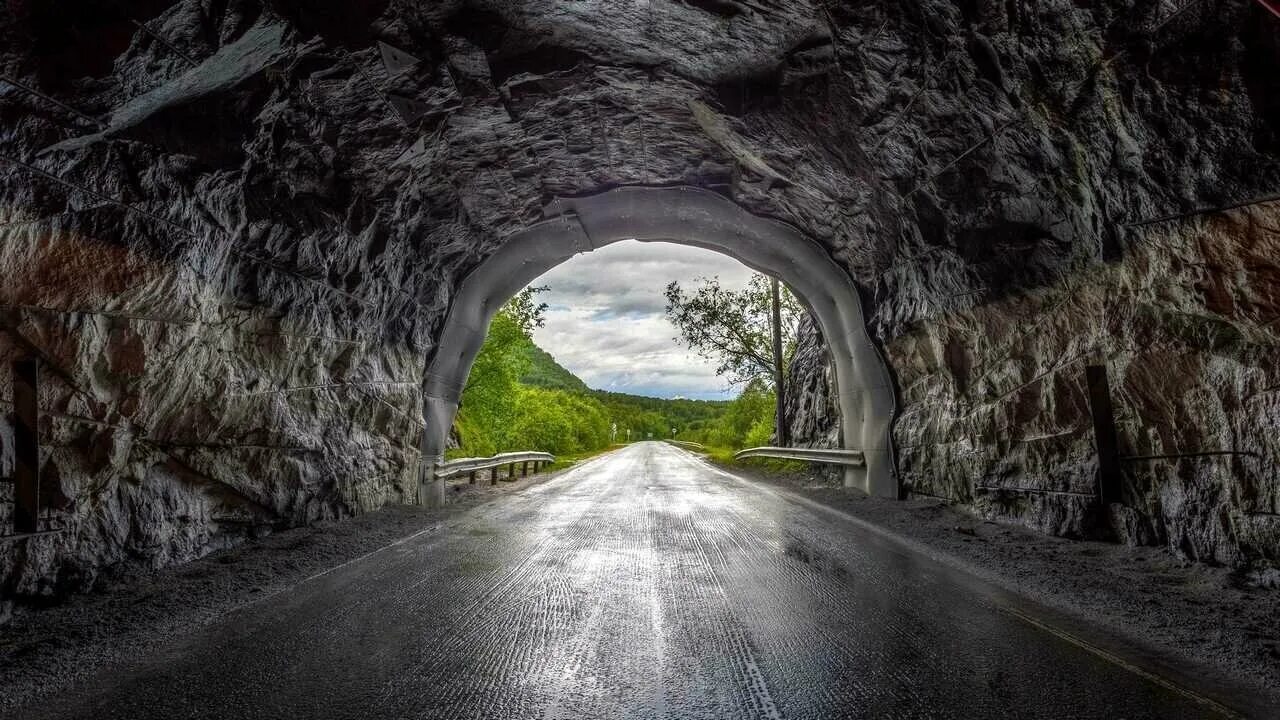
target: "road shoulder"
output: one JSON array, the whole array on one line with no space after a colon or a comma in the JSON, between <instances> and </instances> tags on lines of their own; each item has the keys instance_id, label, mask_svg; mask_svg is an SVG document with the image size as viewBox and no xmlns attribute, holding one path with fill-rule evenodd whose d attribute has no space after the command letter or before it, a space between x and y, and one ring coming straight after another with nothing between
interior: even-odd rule
<instances>
[{"instance_id":1,"label":"road shoulder","mask_svg":"<svg viewBox=\"0 0 1280 720\"><path fill-rule=\"evenodd\" d=\"M102 669L145 656L176 639L213 624L232 611L260 602L327 572L414 538L439 532L461 514L517 492L557 478L577 465L492 486L484 477L473 486L464 480L450 485L447 505L440 509L395 505L349 518L275 532L181 565L151 570L132 565L104 575L93 592L69 596L45 607L19 606L0 631L0 716L81 681Z\"/></svg>"},{"instance_id":2,"label":"road shoulder","mask_svg":"<svg viewBox=\"0 0 1280 720\"><path fill-rule=\"evenodd\" d=\"M960 568L1060 615L1061 623L1076 629L1091 625L1145 653L1149 665L1196 669L1212 676L1209 683L1257 694L1232 706L1280 708L1280 589L1262 587L1227 569L1181 561L1163 548L1136 547L1049 537L1023 528L986 521L934 500L891 501L844 489L815 473L776 473L738 464L724 465L705 460L719 470L839 512L950 566Z\"/></svg>"}]
</instances>

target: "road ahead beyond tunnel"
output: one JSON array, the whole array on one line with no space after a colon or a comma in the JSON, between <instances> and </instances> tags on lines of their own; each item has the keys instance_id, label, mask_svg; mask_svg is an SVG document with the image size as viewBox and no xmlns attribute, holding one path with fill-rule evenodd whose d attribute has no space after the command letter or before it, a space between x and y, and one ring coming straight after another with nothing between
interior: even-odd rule
<instances>
[{"instance_id":1,"label":"road ahead beyond tunnel","mask_svg":"<svg viewBox=\"0 0 1280 720\"><path fill-rule=\"evenodd\" d=\"M100 676L24 717L171 718L1124 718L1216 717L1213 707L1072 643L1032 621L1004 594L805 500L722 473L694 455L660 443L639 443L586 463L570 472L452 517L442 527L345 565L229 615L158 655Z\"/></svg>"}]
</instances>

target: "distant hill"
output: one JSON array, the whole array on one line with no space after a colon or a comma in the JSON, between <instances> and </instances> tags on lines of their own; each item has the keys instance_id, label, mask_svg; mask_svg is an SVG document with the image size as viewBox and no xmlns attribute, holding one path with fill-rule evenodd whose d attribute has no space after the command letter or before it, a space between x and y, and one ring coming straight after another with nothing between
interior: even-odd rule
<instances>
[{"instance_id":1,"label":"distant hill","mask_svg":"<svg viewBox=\"0 0 1280 720\"><path fill-rule=\"evenodd\" d=\"M632 429L638 440L649 433L658 438L669 436L672 426L681 432L702 428L725 412L730 402L682 399L664 399L591 389L578 377L558 363L548 352L530 342L526 351L532 367L521 379L522 383L530 386L568 391L593 397L605 406L614 422L618 424L621 436L626 428Z\"/></svg>"},{"instance_id":2,"label":"distant hill","mask_svg":"<svg viewBox=\"0 0 1280 720\"><path fill-rule=\"evenodd\" d=\"M531 363L530 369L521 379L522 383L530 386L573 391L586 393L590 392L590 388L583 381L561 365L548 353L530 341L527 347L527 355Z\"/></svg>"}]
</instances>

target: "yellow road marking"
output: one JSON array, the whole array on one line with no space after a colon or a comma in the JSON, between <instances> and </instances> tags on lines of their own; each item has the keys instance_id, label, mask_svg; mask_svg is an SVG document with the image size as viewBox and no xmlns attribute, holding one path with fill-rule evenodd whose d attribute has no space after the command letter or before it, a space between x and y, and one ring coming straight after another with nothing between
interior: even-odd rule
<instances>
[{"instance_id":1,"label":"yellow road marking","mask_svg":"<svg viewBox=\"0 0 1280 720\"><path fill-rule=\"evenodd\" d=\"M1053 635L1168 690L1200 704L1207 706L1225 717L1236 719L1244 719L1238 713L1216 701L1163 677L1146 670L1106 650L1073 635L1058 629L1028 614L1007 605L997 605L1000 609L1037 628Z\"/></svg>"}]
</instances>

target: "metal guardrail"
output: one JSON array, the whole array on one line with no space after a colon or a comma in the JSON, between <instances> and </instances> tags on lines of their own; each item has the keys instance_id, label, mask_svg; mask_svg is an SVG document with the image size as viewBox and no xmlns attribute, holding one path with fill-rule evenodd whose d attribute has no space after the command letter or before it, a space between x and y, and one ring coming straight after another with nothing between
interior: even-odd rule
<instances>
[{"instance_id":1,"label":"metal guardrail","mask_svg":"<svg viewBox=\"0 0 1280 720\"><path fill-rule=\"evenodd\" d=\"M767 458L804 461L836 465L860 467L865 466L865 457L862 451L855 450L801 448L762 447L741 450L735 454L735 459L758 458Z\"/></svg>"},{"instance_id":2,"label":"metal guardrail","mask_svg":"<svg viewBox=\"0 0 1280 720\"><path fill-rule=\"evenodd\" d=\"M671 439L663 440L669 444L671 444L686 449L702 452L706 451L707 449L705 445L699 443L688 441L682 441Z\"/></svg>"},{"instance_id":3,"label":"metal guardrail","mask_svg":"<svg viewBox=\"0 0 1280 720\"><path fill-rule=\"evenodd\" d=\"M514 477L516 465L523 465L524 475L528 474L530 462L534 464L534 473L538 470L540 465L555 463L555 457L549 453L541 452L525 451L499 454L488 458L463 458L437 463L435 467L435 477L445 479L463 474L472 475L481 470L491 470L506 465L510 466L509 476Z\"/></svg>"}]
</instances>

